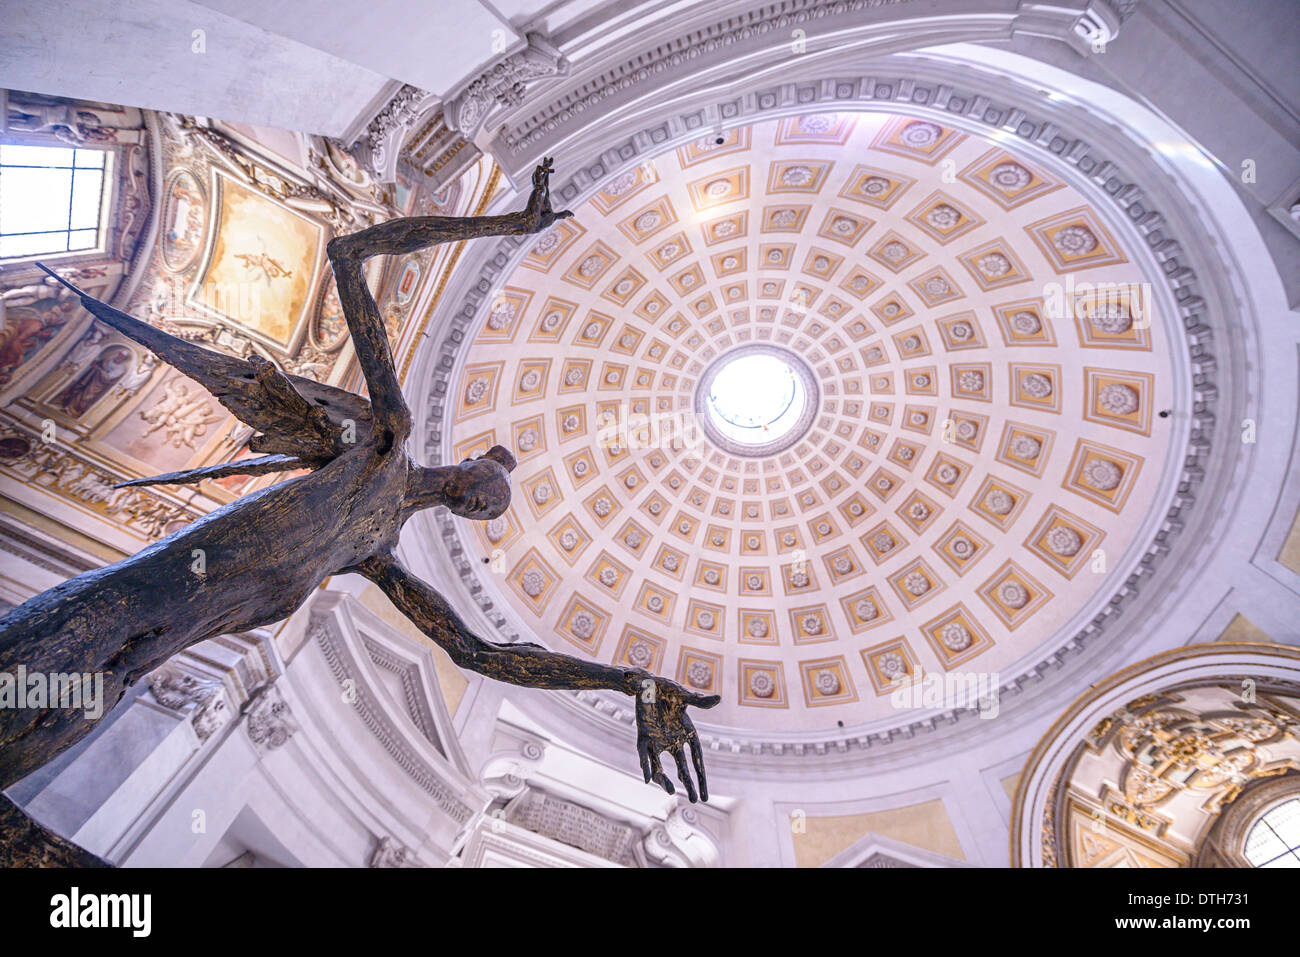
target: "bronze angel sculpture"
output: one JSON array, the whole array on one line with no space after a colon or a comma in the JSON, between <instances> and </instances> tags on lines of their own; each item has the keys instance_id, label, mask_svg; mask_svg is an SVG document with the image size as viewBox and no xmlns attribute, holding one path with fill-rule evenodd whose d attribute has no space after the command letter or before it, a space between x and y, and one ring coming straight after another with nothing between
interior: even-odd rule
<instances>
[{"instance_id":1,"label":"bronze angel sculpture","mask_svg":"<svg viewBox=\"0 0 1300 957\"><path fill-rule=\"evenodd\" d=\"M588 662L529 643L496 644L473 635L439 593L405 569L394 554L402 526L415 511L440 505L465 518L490 521L509 506L514 456L502 446L452 467L421 467L406 452L413 419L401 393L381 316L364 277L363 264L372 255L400 255L433 245L489 236L534 234L573 214L550 208L548 157L534 172L526 209L498 216L455 218L429 216L394 219L328 242L327 253L370 398L289 374L257 355L241 360L177 339L70 286L88 311L203 386L255 433L247 445L262 456L123 484L184 483L230 475L312 470L229 503L125 560L75 577L25 602L0 619L0 671L103 673L106 707L119 700L126 688L189 645L223 633L243 631L286 619L331 575L350 571L366 577L460 666L517 685L555 689L612 689L636 697L637 747L644 779L674 793L659 756L669 751L691 802L708 797L701 745L685 707L712 707L720 701L639 669ZM46 763L93 729L75 710L0 708L0 790ZM0 840L14 861L77 863L78 850L49 834L6 802L0 813ZM698 781L698 792L686 762L689 749Z\"/></svg>"}]
</instances>

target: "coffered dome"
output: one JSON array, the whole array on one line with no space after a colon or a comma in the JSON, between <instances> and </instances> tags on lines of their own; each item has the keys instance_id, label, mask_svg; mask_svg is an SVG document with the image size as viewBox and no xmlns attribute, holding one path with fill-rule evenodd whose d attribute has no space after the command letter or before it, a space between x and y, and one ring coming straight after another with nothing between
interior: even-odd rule
<instances>
[{"instance_id":1,"label":"coffered dome","mask_svg":"<svg viewBox=\"0 0 1300 957\"><path fill-rule=\"evenodd\" d=\"M485 575L539 640L557 649L647 668L724 697L711 723L767 729L814 729L897 718L890 694L899 678L928 674L1009 672L1114 592L1114 574L1151 536L1149 516L1163 513L1175 421L1156 417L1187 379L1164 331L1161 303L1109 215L1068 182L999 142L921 118L874 113L811 113L708 135L610 179L560 223L541 235L493 297L448 401L455 455L463 459L501 442L519 457L510 512L471 532L494 574ZM757 355L769 362L756 384L737 362Z\"/></svg>"}]
</instances>

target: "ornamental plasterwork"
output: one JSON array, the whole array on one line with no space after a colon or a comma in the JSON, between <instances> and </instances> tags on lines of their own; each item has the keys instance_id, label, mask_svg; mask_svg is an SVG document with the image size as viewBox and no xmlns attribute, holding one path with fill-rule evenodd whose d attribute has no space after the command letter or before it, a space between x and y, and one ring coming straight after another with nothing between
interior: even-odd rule
<instances>
[{"instance_id":1,"label":"ornamental plasterwork","mask_svg":"<svg viewBox=\"0 0 1300 957\"><path fill-rule=\"evenodd\" d=\"M380 109L353 143L347 146L350 152L373 173L380 184L395 182L399 149L419 117L434 105L436 97L410 84L403 84L397 91Z\"/></svg>"},{"instance_id":2,"label":"ornamental plasterwork","mask_svg":"<svg viewBox=\"0 0 1300 957\"><path fill-rule=\"evenodd\" d=\"M599 82L579 70L572 85L508 125L501 140L511 155L509 162L530 154L543 141L608 108L607 103L621 104L637 94L639 88L678 80L688 67L694 74L716 68L728 56L766 57L769 64L793 54L820 52L818 36L835 36L840 43L856 29L869 38L874 28L883 28L887 42L896 42L896 31L887 14L878 22L866 19L871 13L909 4L912 0L787 0L758 10L740 11L723 22L705 23L680 36L656 42L653 48L640 51L611 67L602 61ZM1130 15L1138 0L1098 0L1072 9L1035 10L1036 21L1026 29L1076 44L1082 50L1090 50L1098 40L1103 44L1117 37L1119 24ZM917 30L939 30L945 41L951 41L953 26L941 13L930 26L919 16ZM1008 15L1002 28L1015 31L1019 13ZM724 108L721 117L729 123L737 114ZM854 45L856 55L863 47ZM925 43L917 36L917 46Z\"/></svg>"},{"instance_id":3,"label":"ornamental plasterwork","mask_svg":"<svg viewBox=\"0 0 1300 957\"><path fill-rule=\"evenodd\" d=\"M378 840L368 859L367 866L371 868L402 868L414 866L413 856L409 850L394 838L387 835Z\"/></svg>"},{"instance_id":4,"label":"ornamental plasterwork","mask_svg":"<svg viewBox=\"0 0 1300 957\"><path fill-rule=\"evenodd\" d=\"M116 489L112 486L121 480L120 474L67 449L58 443L43 443L41 435L0 424L0 474L34 486L79 509L113 521L144 541L155 540L173 532L199 517L200 513L159 491L147 488Z\"/></svg>"},{"instance_id":5,"label":"ornamental plasterwork","mask_svg":"<svg viewBox=\"0 0 1300 957\"><path fill-rule=\"evenodd\" d=\"M150 695L157 704L189 720L200 742L204 742L237 719L240 710L283 671L283 666L273 648L273 639L269 633L258 630L248 633L225 635L198 644L179 653L147 678Z\"/></svg>"},{"instance_id":6,"label":"ornamental plasterwork","mask_svg":"<svg viewBox=\"0 0 1300 957\"><path fill-rule=\"evenodd\" d=\"M246 707L244 718L248 738L260 753L265 754L281 747L298 731L300 727L275 684L269 684L257 693Z\"/></svg>"},{"instance_id":7,"label":"ornamental plasterwork","mask_svg":"<svg viewBox=\"0 0 1300 957\"><path fill-rule=\"evenodd\" d=\"M115 192L106 225L108 252L59 258L55 264L72 282L167 332L240 358L258 353L292 374L340 384L352 363L346 328L323 252L326 239L399 214L443 212L459 200L459 183L437 194L412 181L405 210L396 209L394 187L380 185L348 155L324 139L286 132L269 144L248 139L241 130L185 116L48 98L39 109L12 95L8 105L51 122L72 116L95 136L84 144L113 150ZM78 510L105 518L146 541L168 534L219 504L278 480L278 475L205 482L198 497L173 498L173 488L113 489L123 479L225 461L237 454L251 432L237 424L215 400L133 343L93 319L24 261L0 267L5 320L0 343L15 332L24 338L4 351L16 364L0 370L0 394L6 431L0 434L0 470ZM395 345L401 340L422 285L431 278L431 252L427 251L375 264L370 278ZM244 303L244 289L255 288L259 301ZM22 136L36 143L37 131Z\"/></svg>"},{"instance_id":8,"label":"ornamental plasterwork","mask_svg":"<svg viewBox=\"0 0 1300 957\"><path fill-rule=\"evenodd\" d=\"M503 58L473 80L461 91L450 97L444 107L447 127L460 133L470 141L495 108L512 108L521 105L528 84L540 78L563 75L569 67L563 56L541 33L527 33L527 48Z\"/></svg>"},{"instance_id":9,"label":"ornamental plasterwork","mask_svg":"<svg viewBox=\"0 0 1300 957\"><path fill-rule=\"evenodd\" d=\"M1247 787L1260 780L1300 770L1300 699L1286 693L1283 684L1260 686L1256 679L1244 678L1143 696L1104 718L1080 745L1053 802L1067 828L1069 856L1060 866L1113 866L1122 860L1141 866L1186 866L1222 811Z\"/></svg>"},{"instance_id":10,"label":"ornamental plasterwork","mask_svg":"<svg viewBox=\"0 0 1300 957\"><path fill-rule=\"evenodd\" d=\"M164 707L177 712L188 712L190 721L199 739L205 740L234 717L218 680L185 672L170 663L149 677L149 688L155 700Z\"/></svg>"},{"instance_id":11,"label":"ornamental plasterwork","mask_svg":"<svg viewBox=\"0 0 1300 957\"><path fill-rule=\"evenodd\" d=\"M444 769L437 767L406 740L405 733L388 713L385 705L361 678L362 674L333 611L314 614L309 627L309 639L318 645L338 686L347 690L352 708L365 726L403 771L422 789L429 794L442 810L458 824L465 824L473 815L474 809L462 799L463 786L450 778ZM440 751L445 747L440 741L428 740L429 744ZM403 718L420 723L408 713Z\"/></svg>"}]
</instances>

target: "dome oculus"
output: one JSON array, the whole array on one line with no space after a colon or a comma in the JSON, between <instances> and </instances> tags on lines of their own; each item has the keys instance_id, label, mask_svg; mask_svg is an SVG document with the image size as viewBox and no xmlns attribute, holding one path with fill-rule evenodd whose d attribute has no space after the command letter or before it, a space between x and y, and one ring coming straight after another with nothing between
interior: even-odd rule
<instances>
[{"instance_id":1,"label":"dome oculus","mask_svg":"<svg viewBox=\"0 0 1300 957\"><path fill-rule=\"evenodd\" d=\"M802 360L789 351L775 347L755 344L730 351L712 364L702 376L696 392L695 409L704 431L715 444L732 453L751 456L769 455L789 447L807 432L817 405L817 387L812 374Z\"/></svg>"}]
</instances>

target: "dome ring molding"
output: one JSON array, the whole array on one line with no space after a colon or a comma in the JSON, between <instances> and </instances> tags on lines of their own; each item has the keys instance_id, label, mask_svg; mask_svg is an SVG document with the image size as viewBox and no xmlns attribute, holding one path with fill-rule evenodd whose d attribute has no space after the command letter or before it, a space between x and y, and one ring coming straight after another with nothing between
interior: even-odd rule
<instances>
[{"instance_id":1,"label":"dome ring molding","mask_svg":"<svg viewBox=\"0 0 1300 957\"><path fill-rule=\"evenodd\" d=\"M881 80L878 73L870 86L891 96L876 103L878 109L937 121L967 132L1005 139L1008 116L1016 119L1020 148L1079 186L1086 165L1085 194L1109 204L1107 224L1119 228L1136 255L1149 254L1148 232L1162 228L1162 217L1148 208L1141 188L1120 177L1121 168L1079 139L1062 137L1059 122L1034 119L1024 110L994 105L984 94L959 91L945 84L937 102L934 88L922 92L915 79ZM473 288L466 292L437 362L425 435L440 440L425 453L436 459L439 450L450 448L450 419L442 414L440 396L451 394L466 352L460 348L479 325L488 294L528 252L528 243L511 236L484 250L484 268ZM1009 700L1098 635L1136 590L1118 574L1120 591L1090 603L1093 609L1078 627L1067 627L1054 652L1045 655L1042 649L1001 686ZM858 727L824 735L808 750L837 752L874 748L977 716L975 709L957 709L926 716L892 727ZM498 600L468 560L460 526L449 514L435 517L458 572L492 624L511 641L531 630ZM606 167L605 160L579 171L551 192L571 206L594 194L609 177L694 138L699 133L680 123L685 132L673 139L656 136L658 127L632 138L641 148L628 162ZM793 105L763 109L755 100L731 122L745 123L809 112L872 110L872 100L843 99L838 88L815 84L821 98L798 95L809 86L790 82L788 95L776 101ZM1179 461L1180 504L1173 512L1185 511L1201 476L1214 416L1208 411L1215 399L1212 381L1201 375L1195 422L1198 440ZM733 751L739 735L745 753L803 754L807 734L751 736L733 727L710 729L701 721L700 734ZM566 707L632 729L632 710L604 694L559 695ZM1147 273L1166 280L1156 286L1164 306L1192 296L1196 279L1186 276L1170 282L1168 272L1153 268ZM1167 550L1162 542L1151 542L1143 556L1140 541L1114 567L1132 570L1147 558L1147 568ZM1174 307L1162 310L1192 327L1199 322L1199 310ZM1194 368L1213 366L1203 343L1189 343ZM1139 237L1133 236L1134 218L1128 211L1136 203L1145 214L1147 228L1138 222ZM1073 143L1063 164L1061 155ZM1053 136L1040 142L1042 131Z\"/></svg>"}]
</instances>

